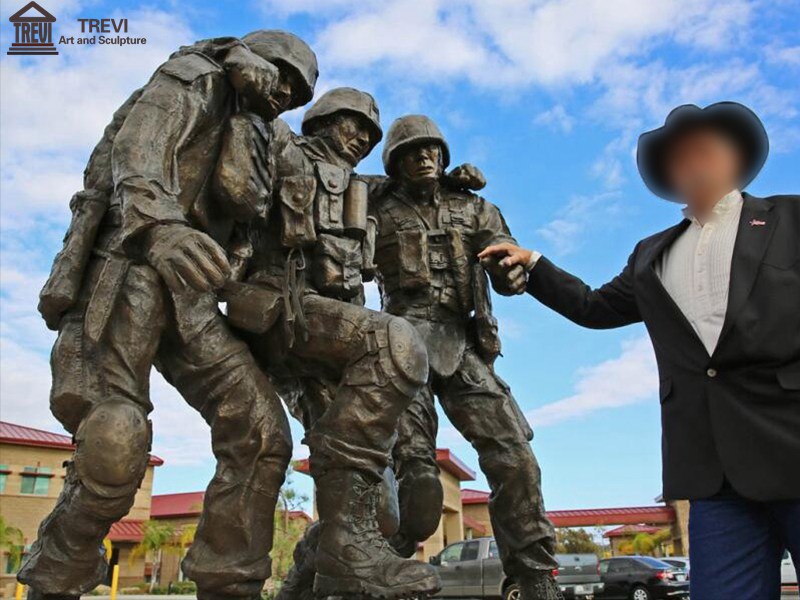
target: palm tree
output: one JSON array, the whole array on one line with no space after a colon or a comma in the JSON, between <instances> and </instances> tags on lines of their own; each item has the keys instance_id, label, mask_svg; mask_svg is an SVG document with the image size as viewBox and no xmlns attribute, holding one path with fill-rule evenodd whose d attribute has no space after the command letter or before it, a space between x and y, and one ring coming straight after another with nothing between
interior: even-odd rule
<instances>
[{"instance_id":1,"label":"palm tree","mask_svg":"<svg viewBox=\"0 0 800 600\"><path fill-rule=\"evenodd\" d=\"M15 527L6 524L5 520L0 515L0 547L4 548L8 554L8 566L10 571L15 571L19 568L22 558L24 547L24 536L22 531Z\"/></svg>"},{"instance_id":2,"label":"palm tree","mask_svg":"<svg viewBox=\"0 0 800 600\"><path fill-rule=\"evenodd\" d=\"M143 536L142 540L131 552L129 559L131 562L138 557L152 555L154 556L150 585L150 593L153 593L157 582L159 578L159 572L164 548L173 542L175 534L175 528L173 525L160 523L151 520L143 523L142 530Z\"/></svg>"}]
</instances>

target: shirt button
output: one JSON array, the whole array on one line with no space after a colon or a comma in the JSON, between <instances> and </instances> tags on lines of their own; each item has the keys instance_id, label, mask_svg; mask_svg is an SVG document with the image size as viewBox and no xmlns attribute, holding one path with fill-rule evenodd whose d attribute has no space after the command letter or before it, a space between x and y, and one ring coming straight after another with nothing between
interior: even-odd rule
<instances>
[{"instance_id":1,"label":"shirt button","mask_svg":"<svg viewBox=\"0 0 800 600\"><path fill-rule=\"evenodd\" d=\"M717 373L716 369L712 368L708 368L706 373L708 377L712 378L716 377Z\"/></svg>"}]
</instances>

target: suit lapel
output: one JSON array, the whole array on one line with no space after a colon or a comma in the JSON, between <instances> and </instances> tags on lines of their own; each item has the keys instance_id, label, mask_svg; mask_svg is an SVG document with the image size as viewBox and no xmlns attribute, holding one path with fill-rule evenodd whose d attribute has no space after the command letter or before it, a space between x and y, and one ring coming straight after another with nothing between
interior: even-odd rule
<instances>
[{"instance_id":1,"label":"suit lapel","mask_svg":"<svg viewBox=\"0 0 800 600\"><path fill-rule=\"evenodd\" d=\"M670 315L670 322L680 324L686 334L693 338L705 354L705 349L698 335L684 314L667 291L656 271L656 262L661 259L663 252L689 227L690 223L689 219L684 220L666 231L647 248L642 256L643 266L642 276L648 288L653 294L653 299L661 305L663 313Z\"/></svg>"},{"instance_id":2,"label":"suit lapel","mask_svg":"<svg viewBox=\"0 0 800 600\"><path fill-rule=\"evenodd\" d=\"M778 214L772 211L773 205L771 201L745 194L732 260L728 302L724 323L717 346L717 350L747 301L756 279L762 260L778 221Z\"/></svg>"}]
</instances>

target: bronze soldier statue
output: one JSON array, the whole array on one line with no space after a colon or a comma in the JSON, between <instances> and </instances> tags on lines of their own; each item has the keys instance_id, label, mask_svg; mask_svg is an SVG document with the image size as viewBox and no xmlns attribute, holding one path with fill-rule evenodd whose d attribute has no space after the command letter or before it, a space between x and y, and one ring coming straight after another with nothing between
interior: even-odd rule
<instances>
[{"instance_id":1,"label":"bronze soldier statue","mask_svg":"<svg viewBox=\"0 0 800 600\"><path fill-rule=\"evenodd\" d=\"M153 362L209 424L218 469L206 492L201 521L182 570L198 584L198 599L257 598L269 573L275 501L291 456L291 439L281 402L246 346L233 333L218 310L215 289L224 285L231 269L225 251L236 218L216 203L209 184L221 146L224 127L233 112L256 113L265 121L311 100L317 76L316 56L301 39L281 31L256 31L244 37L205 40L179 50L118 110L91 157L85 173L84 187L72 200L73 222L41 296L40 311L58 335L52 354L53 383L50 402L53 413L74 436L77 450L68 465L65 485L54 510L41 524L38 537L18 576L34 598L73 598L89 591L104 580L108 571L102 543L112 523L127 515L146 469L151 440L149 378Z\"/></svg>"},{"instance_id":2,"label":"bronze soldier statue","mask_svg":"<svg viewBox=\"0 0 800 600\"><path fill-rule=\"evenodd\" d=\"M337 88L320 97L303 119L303 136L294 136L280 120L265 128L258 118L233 118L215 181L221 197L244 206L268 203L263 219L252 222L249 238L253 246L244 282L236 294L227 296L229 321L244 330L257 357L276 380L301 381L309 414L306 438L320 519L314 590L319 596L352 595L392 598L435 592L440 584L435 568L399 557L390 547L378 521L379 490L389 460L399 417L428 378L426 351L416 331L403 319L362 307L362 270L373 263L369 251L374 230L367 221L367 183L352 176L354 168L382 138L377 105L371 95L351 88ZM266 136L273 140L268 146L260 141Z\"/></svg>"},{"instance_id":3,"label":"bronze soldier statue","mask_svg":"<svg viewBox=\"0 0 800 600\"><path fill-rule=\"evenodd\" d=\"M436 416L433 397L437 397L449 419L478 452L480 465L491 487L490 514L505 571L520 583L524 600L556 599L561 595L551 573L556 566L554 529L545 514L540 482L540 469L529 443L533 435L507 384L495 374L493 364L500 351L496 320L492 317L487 275L496 291L507 296L525 288L523 269L505 269L496 262L478 263L477 253L492 244L513 239L497 207L474 194L451 190L439 183L450 159L448 144L437 127L428 117L414 115L396 119L388 132L383 151L383 163L391 185L371 203L371 215L378 221L375 260L383 310L411 321L424 340L429 356L430 378L399 425L395 456L395 468L400 488L401 526L396 545L410 554L416 547L416 542L429 536L437 524L423 516L440 514L441 500L435 461ZM425 508L424 501L439 502Z\"/></svg>"}]
</instances>

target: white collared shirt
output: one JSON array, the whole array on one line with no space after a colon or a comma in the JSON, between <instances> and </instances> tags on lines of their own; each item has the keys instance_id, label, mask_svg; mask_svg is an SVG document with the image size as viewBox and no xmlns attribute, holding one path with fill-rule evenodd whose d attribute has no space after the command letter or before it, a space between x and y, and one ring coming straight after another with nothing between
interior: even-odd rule
<instances>
[{"instance_id":1,"label":"white collared shirt","mask_svg":"<svg viewBox=\"0 0 800 600\"><path fill-rule=\"evenodd\" d=\"M655 265L657 273L666 290L697 333L709 355L713 354L719 339L727 309L732 259L743 202L740 190L734 190L722 198L713 208L705 223L701 223L684 208L684 214L690 221L689 227L663 252L661 259Z\"/></svg>"}]
</instances>

